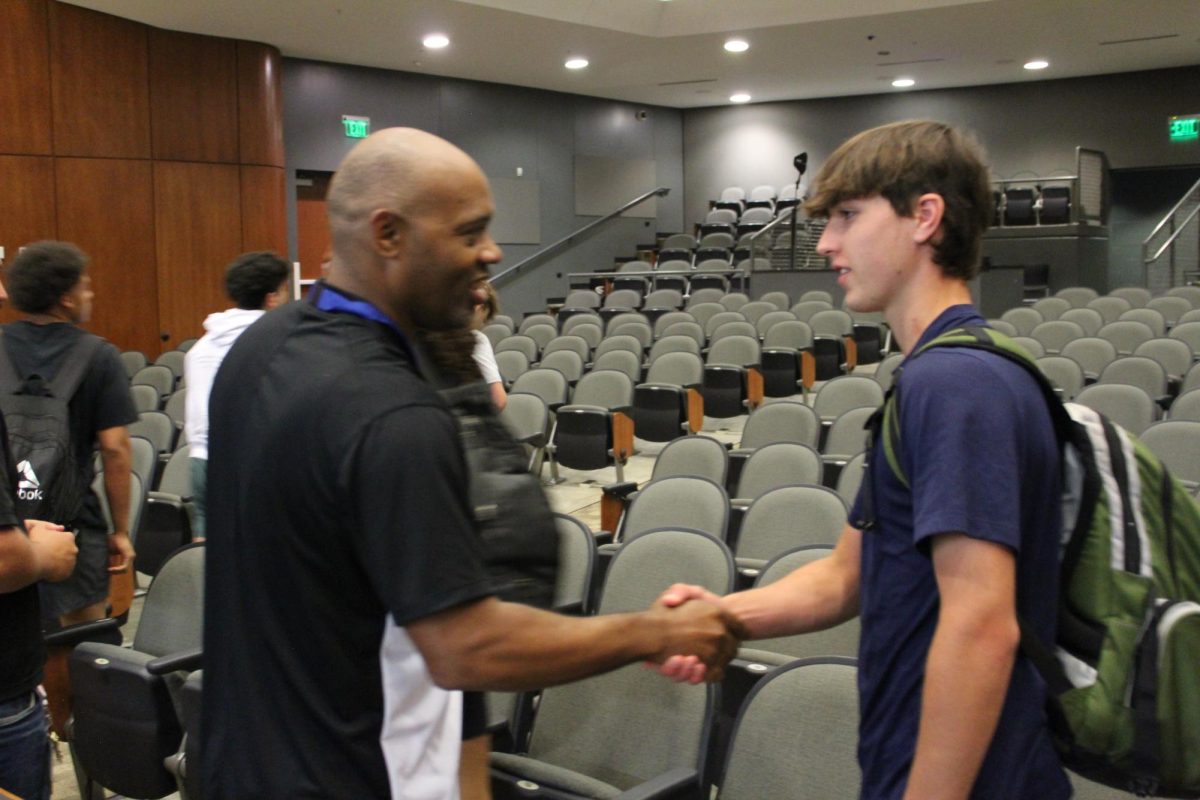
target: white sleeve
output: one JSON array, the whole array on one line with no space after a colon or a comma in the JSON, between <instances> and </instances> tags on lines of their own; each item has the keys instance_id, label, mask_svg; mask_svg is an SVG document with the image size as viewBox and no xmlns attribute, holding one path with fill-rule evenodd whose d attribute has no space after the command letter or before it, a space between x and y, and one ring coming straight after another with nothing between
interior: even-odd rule
<instances>
[{"instance_id":1,"label":"white sleeve","mask_svg":"<svg viewBox=\"0 0 1200 800\"><path fill-rule=\"evenodd\" d=\"M479 331L473 331L476 341L472 355L486 383L490 384L503 382L498 368L490 341L486 336Z\"/></svg>"}]
</instances>

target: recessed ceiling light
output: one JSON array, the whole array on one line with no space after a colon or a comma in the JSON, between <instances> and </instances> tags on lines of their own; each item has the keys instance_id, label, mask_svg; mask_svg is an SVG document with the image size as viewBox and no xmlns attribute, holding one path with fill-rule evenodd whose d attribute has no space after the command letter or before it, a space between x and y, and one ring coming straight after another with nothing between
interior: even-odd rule
<instances>
[{"instance_id":1,"label":"recessed ceiling light","mask_svg":"<svg viewBox=\"0 0 1200 800\"><path fill-rule=\"evenodd\" d=\"M907 88L915 85L915 80L911 78L898 78L892 81L892 86L898 88Z\"/></svg>"},{"instance_id":2,"label":"recessed ceiling light","mask_svg":"<svg viewBox=\"0 0 1200 800\"><path fill-rule=\"evenodd\" d=\"M730 96L729 100L733 103L747 103L752 99L750 94L742 92L743 93L736 93Z\"/></svg>"},{"instance_id":3,"label":"recessed ceiling light","mask_svg":"<svg viewBox=\"0 0 1200 800\"><path fill-rule=\"evenodd\" d=\"M1038 59L1030 61L1024 64L1024 68L1027 70L1039 70L1047 68L1049 65L1048 61Z\"/></svg>"},{"instance_id":4,"label":"recessed ceiling light","mask_svg":"<svg viewBox=\"0 0 1200 800\"><path fill-rule=\"evenodd\" d=\"M736 53L743 52L749 49L749 44L744 39L728 39L724 44L724 48L726 51Z\"/></svg>"},{"instance_id":5,"label":"recessed ceiling light","mask_svg":"<svg viewBox=\"0 0 1200 800\"><path fill-rule=\"evenodd\" d=\"M438 49L445 48L449 43L448 37L442 34L432 34L427 36L423 40L423 45L429 49Z\"/></svg>"},{"instance_id":6,"label":"recessed ceiling light","mask_svg":"<svg viewBox=\"0 0 1200 800\"><path fill-rule=\"evenodd\" d=\"M590 64L587 59L580 57L574 57L567 60L564 65L567 69L577 70L585 68Z\"/></svg>"}]
</instances>

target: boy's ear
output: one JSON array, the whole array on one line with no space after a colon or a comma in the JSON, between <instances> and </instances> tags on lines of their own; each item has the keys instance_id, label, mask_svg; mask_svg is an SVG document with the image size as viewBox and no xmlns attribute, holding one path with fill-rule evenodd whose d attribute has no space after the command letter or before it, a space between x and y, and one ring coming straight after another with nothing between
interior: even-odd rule
<instances>
[{"instance_id":1,"label":"boy's ear","mask_svg":"<svg viewBox=\"0 0 1200 800\"><path fill-rule=\"evenodd\" d=\"M945 202L943 197L936 193L927 193L918 197L915 202L914 216L917 222L914 237L917 243L921 244L934 242L935 237L940 229L945 209Z\"/></svg>"}]
</instances>

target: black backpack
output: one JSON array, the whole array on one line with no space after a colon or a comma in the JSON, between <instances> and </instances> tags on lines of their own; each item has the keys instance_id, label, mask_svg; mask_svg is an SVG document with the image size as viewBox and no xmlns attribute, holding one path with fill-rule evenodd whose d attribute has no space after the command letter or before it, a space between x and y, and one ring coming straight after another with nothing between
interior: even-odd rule
<instances>
[{"instance_id":1,"label":"black backpack","mask_svg":"<svg viewBox=\"0 0 1200 800\"><path fill-rule=\"evenodd\" d=\"M35 373L24 377L19 376L0 338L0 411L5 417L11 454L17 469L17 513L21 519L37 519L66 524L75 520L90 489L88 478L78 467L72 445L68 406L89 368L92 358L104 340L91 334L85 334L71 347L51 381Z\"/></svg>"}]
</instances>

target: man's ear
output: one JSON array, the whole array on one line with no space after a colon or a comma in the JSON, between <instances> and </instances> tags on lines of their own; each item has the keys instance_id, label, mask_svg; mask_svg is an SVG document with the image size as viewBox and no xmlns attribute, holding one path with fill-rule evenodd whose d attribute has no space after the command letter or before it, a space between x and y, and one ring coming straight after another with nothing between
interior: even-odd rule
<instances>
[{"instance_id":1,"label":"man's ear","mask_svg":"<svg viewBox=\"0 0 1200 800\"><path fill-rule=\"evenodd\" d=\"M385 258L396 258L403 252L406 245L407 222L404 218L394 212L381 209L372 213L370 220L373 247L376 251Z\"/></svg>"},{"instance_id":2,"label":"man's ear","mask_svg":"<svg viewBox=\"0 0 1200 800\"><path fill-rule=\"evenodd\" d=\"M945 209L945 202L943 197L936 193L926 193L916 199L914 216L917 222L917 226L914 232L914 239L918 244L933 243L940 229Z\"/></svg>"}]
</instances>

